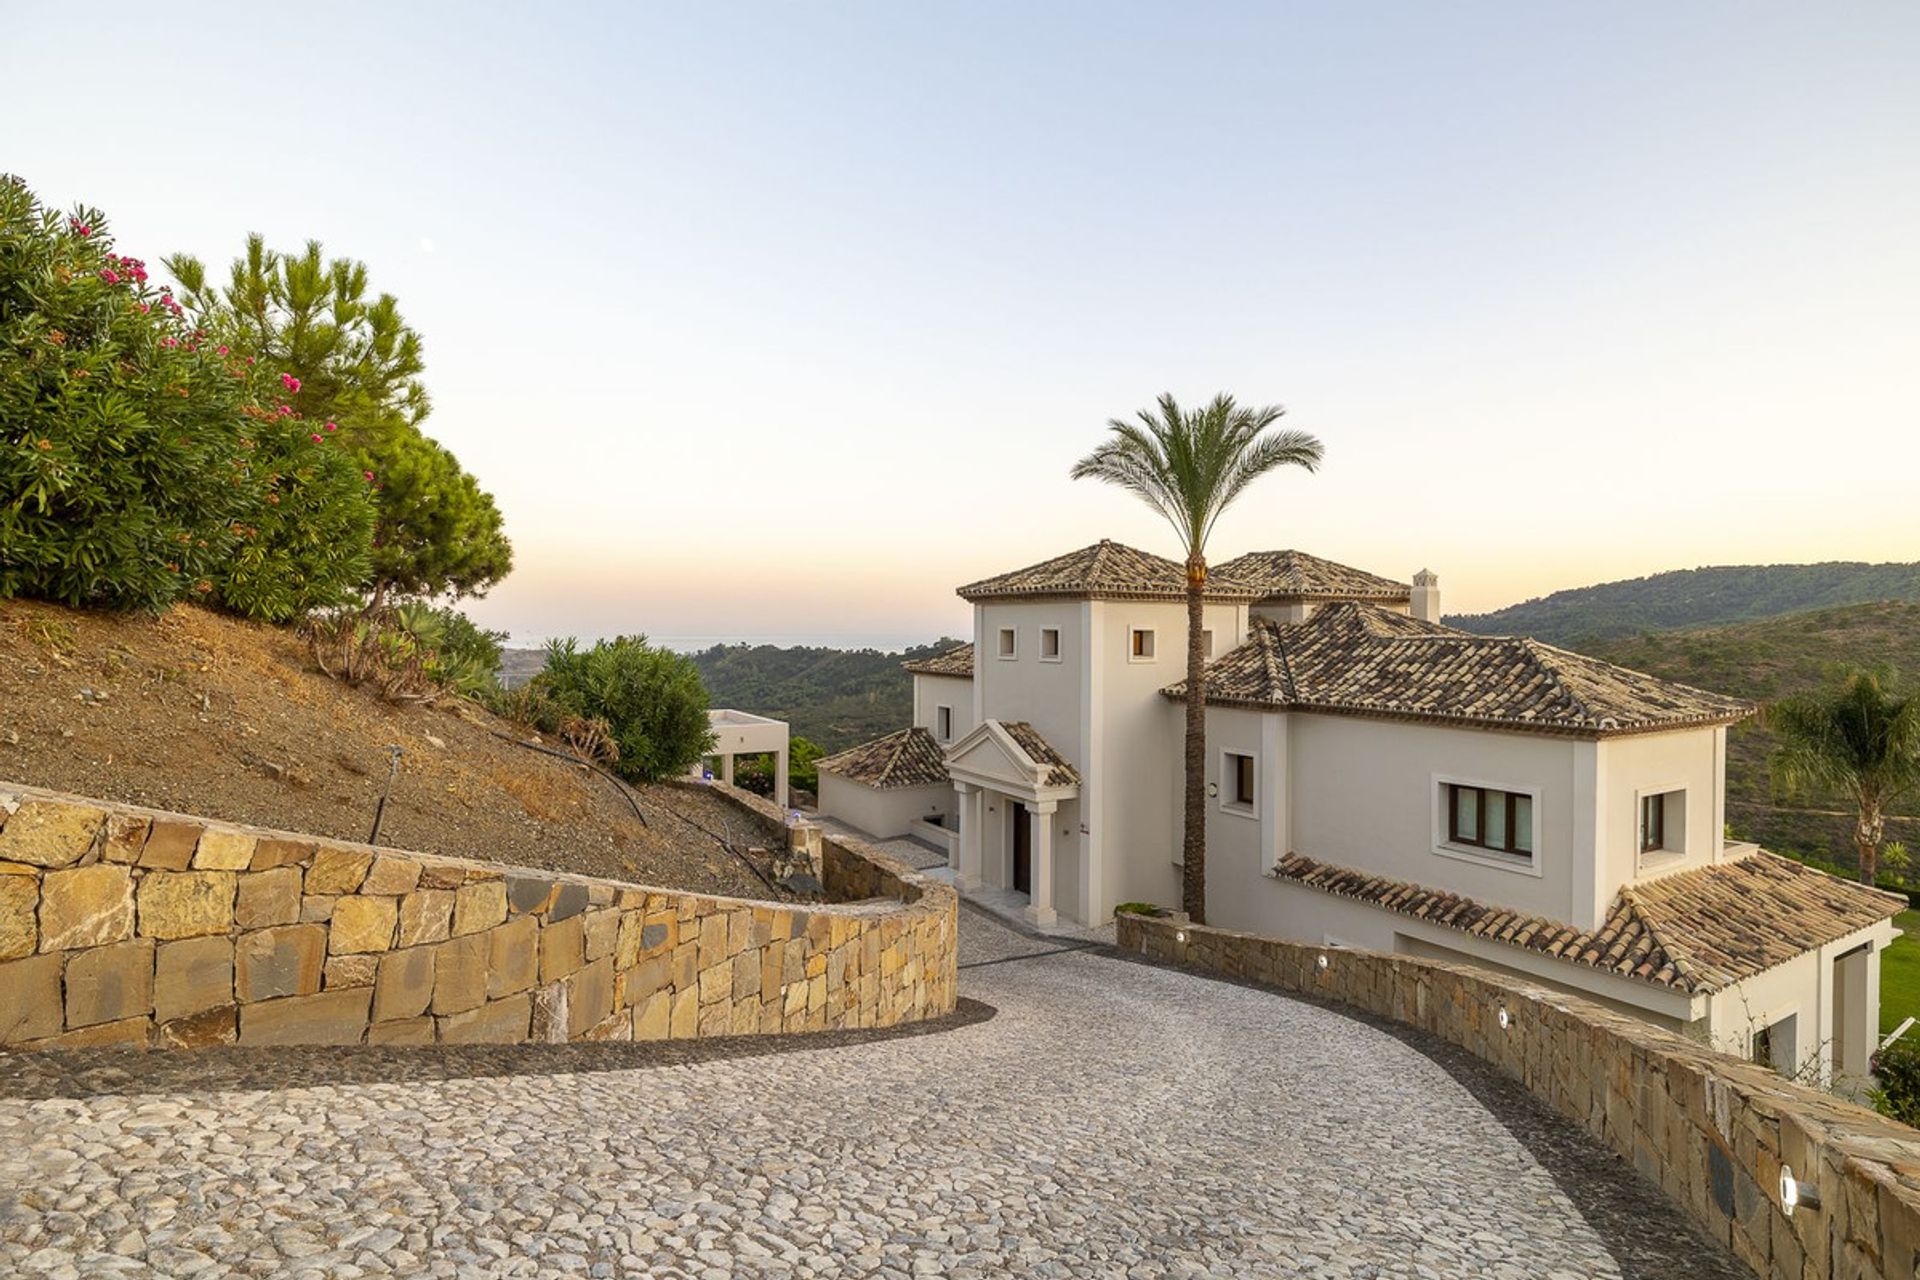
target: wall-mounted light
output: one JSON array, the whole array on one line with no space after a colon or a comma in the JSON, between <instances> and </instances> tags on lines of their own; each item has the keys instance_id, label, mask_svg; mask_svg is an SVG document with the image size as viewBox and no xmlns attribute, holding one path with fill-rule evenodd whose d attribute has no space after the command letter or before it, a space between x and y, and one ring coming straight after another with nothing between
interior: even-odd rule
<instances>
[{"instance_id":1,"label":"wall-mounted light","mask_svg":"<svg viewBox=\"0 0 1920 1280\"><path fill-rule=\"evenodd\" d=\"M1508 1029L1511 1024L1511 1016L1505 1006L1498 1008L1497 1019L1499 1025L1502 1030Z\"/></svg>"},{"instance_id":2,"label":"wall-mounted light","mask_svg":"<svg viewBox=\"0 0 1920 1280\"><path fill-rule=\"evenodd\" d=\"M1317 956L1316 963L1316 968L1321 971L1327 971L1330 962L1329 957L1323 953Z\"/></svg>"},{"instance_id":3,"label":"wall-mounted light","mask_svg":"<svg viewBox=\"0 0 1920 1280\"><path fill-rule=\"evenodd\" d=\"M1183 930L1176 930L1176 941L1184 944L1187 940L1187 933Z\"/></svg>"},{"instance_id":4,"label":"wall-mounted light","mask_svg":"<svg viewBox=\"0 0 1920 1280\"><path fill-rule=\"evenodd\" d=\"M1779 1194L1782 1211L1785 1216L1791 1217L1796 1207L1802 1205L1817 1210L1821 1204L1817 1188L1812 1184L1798 1181L1789 1166L1782 1165L1780 1175Z\"/></svg>"}]
</instances>

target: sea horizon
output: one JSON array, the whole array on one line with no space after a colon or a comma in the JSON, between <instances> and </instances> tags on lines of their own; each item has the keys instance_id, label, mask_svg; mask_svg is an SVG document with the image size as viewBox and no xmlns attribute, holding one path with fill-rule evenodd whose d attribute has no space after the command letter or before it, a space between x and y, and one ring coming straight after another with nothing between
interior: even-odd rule
<instances>
[{"instance_id":1,"label":"sea horizon","mask_svg":"<svg viewBox=\"0 0 1920 1280\"><path fill-rule=\"evenodd\" d=\"M795 633L678 635L645 633L649 642L680 653L696 653L720 645L828 648L842 650L870 649L885 653L897 653L938 640L940 636L897 633ZM506 646L515 649L541 649L553 636L514 633ZM610 636L576 636L582 646Z\"/></svg>"}]
</instances>

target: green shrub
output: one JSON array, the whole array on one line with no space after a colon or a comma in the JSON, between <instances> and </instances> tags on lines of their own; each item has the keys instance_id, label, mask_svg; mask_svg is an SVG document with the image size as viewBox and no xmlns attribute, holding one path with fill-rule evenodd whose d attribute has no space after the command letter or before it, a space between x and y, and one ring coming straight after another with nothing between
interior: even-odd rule
<instances>
[{"instance_id":1,"label":"green shrub","mask_svg":"<svg viewBox=\"0 0 1920 1280\"><path fill-rule=\"evenodd\" d=\"M825 756L823 748L805 736L794 736L789 743L789 783L791 787L811 791L818 791L818 780L817 761Z\"/></svg>"},{"instance_id":2,"label":"green shrub","mask_svg":"<svg viewBox=\"0 0 1920 1280\"><path fill-rule=\"evenodd\" d=\"M257 486L249 512L236 526L239 544L214 575L215 599L222 607L246 617L275 622L291 621L349 598L368 573L374 514L367 482L345 450L296 416L263 416L249 438L251 470Z\"/></svg>"},{"instance_id":3,"label":"green shrub","mask_svg":"<svg viewBox=\"0 0 1920 1280\"><path fill-rule=\"evenodd\" d=\"M404 630L418 646L430 655L426 664L427 675L437 683L474 697L495 686L507 633L482 629L457 608L429 606L421 602L399 605L396 612Z\"/></svg>"},{"instance_id":4,"label":"green shrub","mask_svg":"<svg viewBox=\"0 0 1920 1280\"><path fill-rule=\"evenodd\" d=\"M1161 910L1157 905L1145 902L1132 901L1119 904L1114 908L1116 914L1123 913L1145 915L1158 915Z\"/></svg>"},{"instance_id":5,"label":"green shrub","mask_svg":"<svg viewBox=\"0 0 1920 1280\"><path fill-rule=\"evenodd\" d=\"M641 636L602 641L582 651L572 639L550 643L545 668L533 683L558 712L585 721L604 720L618 753L615 771L631 781L657 781L683 772L703 756L714 740L707 717L708 695L691 659L651 645Z\"/></svg>"},{"instance_id":6,"label":"green shrub","mask_svg":"<svg viewBox=\"0 0 1920 1280\"><path fill-rule=\"evenodd\" d=\"M1920 1048L1903 1040L1875 1053L1870 1060L1870 1068L1878 1083L1869 1093L1873 1104L1881 1113L1910 1126L1920 1126Z\"/></svg>"}]
</instances>

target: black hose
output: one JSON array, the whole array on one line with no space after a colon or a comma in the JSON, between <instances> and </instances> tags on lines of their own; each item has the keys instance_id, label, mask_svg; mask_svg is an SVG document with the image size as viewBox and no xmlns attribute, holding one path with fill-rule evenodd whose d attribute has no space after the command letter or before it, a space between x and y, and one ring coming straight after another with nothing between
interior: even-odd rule
<instances>
[{"instance_id":1,"label":"black hose","mask_svg":"<svg viewBox=\"0 0 1920 1280\"><path fill-rule=\"evenodd\" d=\"M581 765L601 775L611 782L627 801L643 827L650 829L650 825L633 794L624 781L595 763L572 753L548 747L542 744L526 741L498 730L488 730L495 736L518 746L565 760Z\"/></svg>"}]
</instances>

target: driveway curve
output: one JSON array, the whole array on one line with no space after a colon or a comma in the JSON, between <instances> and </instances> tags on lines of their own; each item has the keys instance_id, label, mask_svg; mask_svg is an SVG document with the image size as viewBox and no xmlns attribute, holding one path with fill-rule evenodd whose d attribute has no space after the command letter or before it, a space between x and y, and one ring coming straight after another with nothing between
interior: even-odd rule
<instances>
[{"instance_id":1,"label":"driveway curve","mask_svg":"<svg viewBox=\"0 0 1920 1280\"><path fill-rule=\"evenodd\" d=\"M259 1088L181 1056L0 1063L0 1272L25 1275L492 1276L1099 1276L1510 1277L1514 1280L1742 1276L1642 1181L1508 1083L1417 1039L1298 1000L1023 936L969 910L963 917L963 993L995 1014L931 1034L843 1037L783 1051L590 1046L459 1056L430 1071L436 1050L255 1059L279 1087Z\"/></svg>"}]
</instances>

